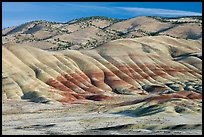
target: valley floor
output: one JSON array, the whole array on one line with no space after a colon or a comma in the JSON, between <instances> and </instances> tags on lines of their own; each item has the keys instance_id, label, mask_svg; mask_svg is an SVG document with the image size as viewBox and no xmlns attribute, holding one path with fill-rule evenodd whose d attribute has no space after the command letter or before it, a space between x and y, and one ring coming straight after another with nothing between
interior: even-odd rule
<instances>
[{"instance_id":1,"label":"valley floor","mask_svg":"<svg viewBox=\"0 0 204 137\"><path fill-rule=\"evenodd\" d=\"M112 100L96 102L87 102L72 104L63 105L54 103L45 104L22 101L10 100L2 102L2 134L5 135L32 135L30 134L38 135L42 134L53 135L53 134L58 135L62 134L69 135L91 134L94 135L128 135L132 134L137 135L159 134L172 135L176 134L179 135L190 135L194 134L201 135L202 133L202 111L194 113L176 113L169 111L155 111L155 109L151 109L152 112L149 112L145 115L134 115L126 112L131 109L141 107L141 106L130 105L128 106L120 106L114 107L113 103L114 104L122 102L121 100L126 101L135 100L136 97L132 96L119 96ZM121 111L124 113L117 113Z\"/></svg>"}]
</instances>

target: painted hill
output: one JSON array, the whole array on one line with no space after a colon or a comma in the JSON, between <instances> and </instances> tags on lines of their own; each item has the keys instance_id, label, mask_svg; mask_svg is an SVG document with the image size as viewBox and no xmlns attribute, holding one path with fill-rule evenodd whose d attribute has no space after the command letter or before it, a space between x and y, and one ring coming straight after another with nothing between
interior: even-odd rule
<instances>
[{"instance_id":1,"label":"painted hill","mask_svg":"<svg viewBox=\"0 0 204 137\"><path fill-rule=\"evenodd\" d=\"M197 87L201 86L202 76L202 61L200 56L202 47L201 41L177 39L166 36L146 36L146 37L131 39L123 39L111 41L104 45L91 50L66 50L59 52L44 51L38 48L28 46L20 44L7 44L3 46L3 68L2 73L3 87L3 99L30 99L35 101L40 99L47 100L51 100L63 102L71 102L80 99L88 99L99 100L115 94L132 94L141 95L150 94L147 92L161 92L168 90L172 92L183 90L189 87L185 83L191 81L197 81ZM150 91L148 89L149 86L153 86L154 90ZM195 92L199 92L196 89L192 88ZM192 54L185 55L190 52ZM171 86L168 86L169 82ZM178 82L181 84L176 84Z\"/></svg>"}]
</instances>

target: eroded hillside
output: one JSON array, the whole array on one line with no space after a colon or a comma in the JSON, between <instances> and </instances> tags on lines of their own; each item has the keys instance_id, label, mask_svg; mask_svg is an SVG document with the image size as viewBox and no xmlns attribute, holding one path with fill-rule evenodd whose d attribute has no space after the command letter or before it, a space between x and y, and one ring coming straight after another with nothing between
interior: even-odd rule
<instances>
[{"instance_id":1,"label":"eroded hillside","mask_svg":"<svg viewBox=\"0 0 204 137\"><path fill-rule=\"evenodd\" d=\"M92 50L82 50L78 51L74 50L66 50L59 52L54 52L46 51L36 48L19 44L6 44L3 48L3 68L2 73L3 87L3 97L6 99L19 99L27 98L39 100L39 98L64 102L70 102L79 99L93 99L99 100L105 98L111 94L137 94L141 95L148 94L148 92L158 92L165 91L174 92L186 89L189 85L184 83L191 81L197 81L197 86L201 86L202 76L202 67L201 52L202 46L200 41L178 39L165 36L150 37L149 36L140 38L115 40ZM156 88L152 91L148 91L148 88ZM193 92L198 92L196 89L192 88Z\"/></svg>"}]
</instances>

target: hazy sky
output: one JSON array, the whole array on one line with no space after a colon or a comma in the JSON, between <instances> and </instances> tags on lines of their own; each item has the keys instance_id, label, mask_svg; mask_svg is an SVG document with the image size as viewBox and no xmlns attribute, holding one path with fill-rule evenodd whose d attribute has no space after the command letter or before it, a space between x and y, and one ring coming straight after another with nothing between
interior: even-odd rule
<instances>
[{"instance_id":1,"label":"hazy sky","mask_svg":"<svg viewBox=\"0 0 204 137\"><path fill-rule=\"evenodd\" d=\"M73 19L90 16L104 16L118 18L126 19L127 18L131 18L137 16L145 15L149 16L153 15L160 16L189 16L202 15L202 2L2 2L2 28L10 27L12 26L19 25L26 22L36 20L43 20L61 22L67 22Z\"/></svg>"}]
</instances>

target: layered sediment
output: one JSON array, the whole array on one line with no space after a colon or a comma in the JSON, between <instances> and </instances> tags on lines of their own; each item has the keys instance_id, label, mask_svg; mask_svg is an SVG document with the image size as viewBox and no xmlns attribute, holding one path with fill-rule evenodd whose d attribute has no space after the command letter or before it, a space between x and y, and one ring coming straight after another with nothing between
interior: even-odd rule
<instances>
[{"instance_id":1,"label":"layered sediment","mask_svg":"<svg viewBox=\"0 0 204 137\"><path fill-rule=\"evenodd\" d=\"M18 44L7 44L3 46L3 56L2 60L3 62L2 79L3 83L2 90L3 99L28 99L35 102L42 102L57 101L63 103L70 103L79 100L93 100L97 101L106 99L110 99L116 95L120 94L129 95L136 95L140 96L155 93L169 93L170 95L161 96L161 98L168 98L182 95L184 98L188 97L188 99L201 99L202 95L196 95L202 93L202 53L201 55L202 47L201 41L178 39L166 36L148 36L140 38L115 40L91 50L66 50L59 52L55 52L45 51L38 48L31 47ZM185 95L189 93L191 95ZM193 84L188 83L193 82Z\"/></svg>"}]
</instances>

